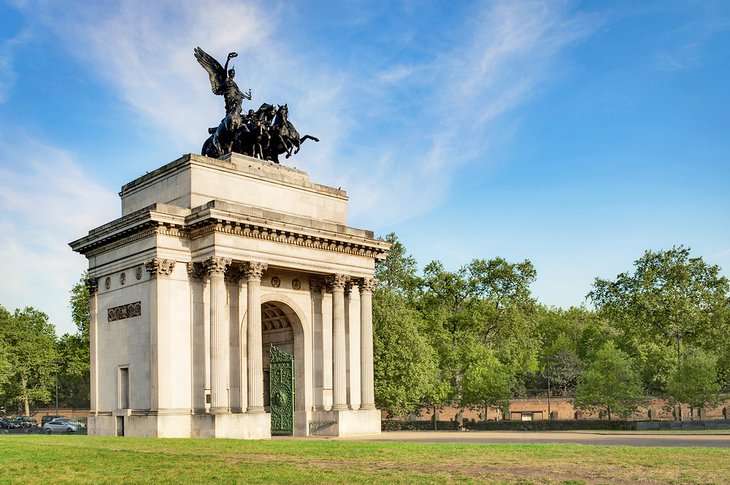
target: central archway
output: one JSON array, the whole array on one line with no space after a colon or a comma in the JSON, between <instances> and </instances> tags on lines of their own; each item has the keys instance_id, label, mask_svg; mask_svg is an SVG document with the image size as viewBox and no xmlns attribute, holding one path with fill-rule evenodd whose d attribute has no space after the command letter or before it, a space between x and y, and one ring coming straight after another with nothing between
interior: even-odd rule
<instances>
[{"instance_id":1,"label":"central archway","mask_svg":"<svg viewBox=\"0 0 730 485\"><path fill-rule=\"evenodd\" d=\"M305 408L305 388L303 375L304 369L304 333L302 323L296 312L288 304L274 299L262 302L261 309L262 336L263 377L264 381L264 405L267 412L271 412L272 399L270 385L270 349L271 345L294 357L294 381L293 392L294 425L293 434L300 435L307 433L300 430L306 430L306 413L301 413Z\"/></svg>"}]
</instances>

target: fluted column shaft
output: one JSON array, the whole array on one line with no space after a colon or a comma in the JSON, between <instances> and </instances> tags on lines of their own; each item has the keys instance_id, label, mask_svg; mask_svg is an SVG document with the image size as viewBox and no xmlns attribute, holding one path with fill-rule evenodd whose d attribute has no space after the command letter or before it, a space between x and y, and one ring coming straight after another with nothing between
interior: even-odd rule
<instances>
[{"instance_id":1,"label":"fluted column shaft","mask_svg":"<svg viewBox=\"0 0 730 485\"><path fill-rule=\"evenodd\" d=\"M94 415L98 414L98 345L97 340L98 336L97 303L97 298L98 282L97 278L88 278L85 282L89 292L90 298L90 317L89 328L90 350L90 413Z\"/></svg>"},{"instance_id":2,"label":"fluted column shaft","mask_svg":"<svg viewBox=\"0 0 730 485\"><path fill-rule=\"evenodd\" d=\"M346 339L344 297L345 286L348 280L346 275L336 274L331 279L331 283L333 307L333 359L334 363L333 376L333 405L332 409L338 411L348 409L347 402L347 394Z\"/></svg>"},{"instance_id":3,"label":"fluted column shaft","mask_svg":"<svg viewBox=\"0 0 730 485\"><path fill-rule=\"evenodd\" d=\"M360 409L368 410L375 409L374 396L373 353L372 305L372 291L378 280L372 279L363 279L360 283L360 310L361 350L360 354L361 362L361 404Z\"/></svg>"},{"instance_id":4,"label":"fluted column shaft","mask_svg":"<svg viewBox=\"0 0 730 485\"><path fill-rule=\"evenodd\" d=\"M225 271L231 262L230 258L211 257L207 262L210 279L210 352L211 384L211 413L218 414L230 412L229 393L229 330L228 313L226 309L226 290L224 278Z\"/></svg>"},{"instance_id":5,"label":"fluted column shaft","mask_svg":"<svg viewBox=\"0 0 730 485\"><path fill-rule=\"evenodd\" d=\"M263 364L260 286L262 276L267 267L265 263L248 263L244 269L247 280L247 312L248 318L247 335L248 389L248 406L247 413L265 413L264 407L263 388Z\"/></svg>"},{"instance_id":6,"label":"fluted column shaft","mask_svg":"<svg viewBox=\"0 0 730 485\"><path fill-rule=\"evenodd\" d=\"M170 401L175 394L173 390L174 382L168 377L171 370L168 363L172 361L173 351L170 336L172 329L171 315L170 276L174 270L175 260L152 258L145 261L145 266L151 278L150 285L150 358L151 410L156 411L174 406Z\"/></svg>"}]
</instances>

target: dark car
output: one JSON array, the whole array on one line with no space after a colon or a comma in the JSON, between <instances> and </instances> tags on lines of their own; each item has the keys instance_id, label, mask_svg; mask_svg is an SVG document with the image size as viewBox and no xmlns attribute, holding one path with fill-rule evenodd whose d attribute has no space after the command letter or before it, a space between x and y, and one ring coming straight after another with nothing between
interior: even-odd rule
<instances>
[{"instance_id":1,"label":"dark car","mask_svg":"<svg viewBox=\"0 0 730 485\"><path fill-rule=\"evenodd\" d=\"M6 418L0 418L0 429L16 429L20 426L12 419Z\"/></svg>"},{"instance_id":2,"label":"dark car","mask_svg":"<svg viewBox=\"0 0 730 485\"><path fill-rule=\"evenodd\" d=\"M38 427L38 423L36 419L32 417L28 416L18 416L14 419L16 423L19 424L19 427L26 428Z\"/></svg>"}]
</instances>

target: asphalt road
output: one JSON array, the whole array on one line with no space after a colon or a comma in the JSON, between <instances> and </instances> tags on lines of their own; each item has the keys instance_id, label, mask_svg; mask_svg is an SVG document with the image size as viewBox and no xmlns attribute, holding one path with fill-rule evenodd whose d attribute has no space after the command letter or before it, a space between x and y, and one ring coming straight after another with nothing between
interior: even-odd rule
<instances>
[{"instance_id":1,"label":"asphalt road","mask_svg":"<svg viewBox=\"0 0 730 485\"><path fill-rule=\"evenodd\" d=\"M730 432L721 434L668 433L654 432L603 433L599 431L573 432L513 432L501 431L479 432L438 431L434 432L424 431L395 431L393 432L384 432L379 435L339 438L345 440L368 441L383 441L475 443L487 444L491 443L540 444L552 443L590 445L615 446L695 447L730 447Z\"/></svg>"}]
</instances>

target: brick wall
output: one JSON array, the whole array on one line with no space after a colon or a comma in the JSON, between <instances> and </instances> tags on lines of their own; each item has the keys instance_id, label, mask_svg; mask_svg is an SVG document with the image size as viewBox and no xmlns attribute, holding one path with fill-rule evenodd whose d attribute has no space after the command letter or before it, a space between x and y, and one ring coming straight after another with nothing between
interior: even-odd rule
<instances>
[{"instance_id":1,"label":"brick wall","mask_svg":"<svg viewBox=\"0 0 730 485\"><path fill-rule=\"evenodd\" d=\"M511 401L510 412L541 412L544 419L548 419L548 403L547 398L534 398L532 399L518 399ZM643 408L631 419L642 420L649 419L648 412L651 409L654 413L653 420L672 420L673 418L671 410L667 411L663 409L667 401L659 399L653 399L647 408ZM557 419L576 419L576 410L570 402L569 398L559 397L550 399L550 412L557 412ZM482 410L475 411L456 407L449 407L439 411L439 420L449 421L455 419L460 410L464 419L482 420ZM730 414L730 399L713 408L703 410L703 419L723 419L723 409L727 408ZM434 409L421 408L419 419L430 420ZM598 413L578 412L578 419L599 419ZM496 409L490 409L488 413L488 419L502 419L501 412ZM690 419L689 407L684 406L682 411L684 420ZM613 419L618 419L618 416L612 416ZM696 413L694 419L699 419Z\"/></svg>"}]
</instances>

